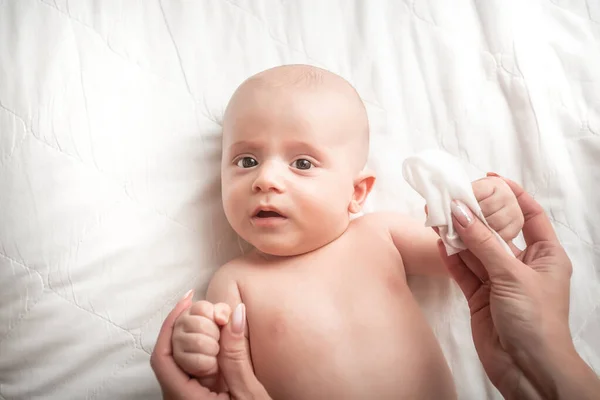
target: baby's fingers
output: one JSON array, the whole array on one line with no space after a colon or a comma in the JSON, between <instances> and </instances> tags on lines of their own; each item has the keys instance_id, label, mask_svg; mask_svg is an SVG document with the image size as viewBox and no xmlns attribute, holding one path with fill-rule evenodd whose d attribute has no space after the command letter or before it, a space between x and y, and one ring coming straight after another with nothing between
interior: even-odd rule
<instances>
[{"instance_id":1,"label":"baby's fingers","mask_svg":"<svg viewBox=\"0 0 600 400\"><path fill-rule=\"evenodd\" d=\"M484 215L489 226L501 236L503 240L508 241L513 240L519 233L523 225L522 213L511 204L501 208L497 211L491 214L486 214L484 211Z\"/></svg>"},{"instance_id":2,"label":"baby's fingers","mask_svg":"<svg viewBox=\"0 0 600 400\"><path fill-rule=\"evenodd\" d=\"M198 301L191 306L189 310L190 315L193 315L203 317L213 321L219 326L223 326L227 324L231 313L231 309L229 305L225 303L221 303L213 304L207 301Z\"/></svg>"},{"instance_id":3,"label":"baby's fingers","mask_svg":"<svg viewBox=\"0 0 600 400\"><path fill-rule=\"evenodd\" d=\"M506 185L500 178L490 177L486 177L477 180L472 183L472 189L476 199L480 203L490 198L497 197L496 192L500 181L505 185Z\"/></svg>"},{"instance_id":4,"label":"baby's fingers","mask_svg":"<svg viewBox=\"0 0 600 400\"><path fill-rule=\"evenodd\" d=\"M178 332L180 330L185 333L201 333L209 336L214 338L215 340L219 340L220 334L219 327L213 320L208 318L195 315L188 315L181 318L178 322L176 327Z\"/></svg>"},{"instance_id":5,"label":"baby's fingers","mask_svg":"<svg viewBox=\"0 0 600 400\"><path fill-rule=\"evenodd\" d=\"M230 306L226 303L218 303L214 305L214 320L218 326L225 326L228 322L231 314L231 310Z\"/></svg>"},{"instance_id":6,"label":"baby's fingers","mask_svg":"<svg viewBox=\"0 0 600 400\"><path fill-rule=\"evenodd\" d=\"M177 338L177 345L179 350L186 353L194 353L203 354L209 356L217 356L219 352L219 343L214 338L204 334L190 334L188 333Z\"/></svg>"},{"instance_id":7,"label":"baby's fingers","mask_svg":"<svg viewBox=\"0 0 600 400\"><path fill-rule=\"evenodd\" d=\"M218 373L218 365L216 357L198 353L189 353L186 352L179 354L177 361L181 368L191 375L199 378L204 377Z\"/></svg>"},{"instance_id":8,"label":"baby's fingers","mask_svg":"<svg viewBox=\"0 0 600 400\"><path fill-rule=\"evenodd\" d=\"M214 305L208 301L202 300L194 303L189 309L190 315L194 315L204 317L213 320L214 318Z\"/></svg>"}]
</instances>

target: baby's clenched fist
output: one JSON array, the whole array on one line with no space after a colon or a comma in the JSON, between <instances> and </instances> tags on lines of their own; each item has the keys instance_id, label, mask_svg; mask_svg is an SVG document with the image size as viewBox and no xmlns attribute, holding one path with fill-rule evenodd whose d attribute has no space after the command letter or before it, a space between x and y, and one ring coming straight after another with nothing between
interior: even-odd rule
<instances>
[{"instance_id":1,"label":"baby's clenched fist","mask_svg":"<svg viewBox=\"0 0 600 400\"><path fill-rule=\"evenodd\" d=\"M219 349L220 327L226 325L231 314L231 308L225 303L213 304L207 301L198 301L190 306L176 321L173 332L172 342L173 348L173 358L180 368L190 375L197 378L202 385L213 390L219 381L219 370L217 360Z\"/></svg>"},{"instance_id":2,"label":"baby's clenched fist","mask_svg":"<svg viewBox=\"0 0 600 400\"><path fill-rule=\"evenodd\" d=\"M506 242L513 240L520 232L524 223L524 217L517 200L514 194L508 185L503 179L493 176L488 176L472 183L473 192L481 208L483 214L491 228L497 232Z\"/></svg>"}]
</instances>

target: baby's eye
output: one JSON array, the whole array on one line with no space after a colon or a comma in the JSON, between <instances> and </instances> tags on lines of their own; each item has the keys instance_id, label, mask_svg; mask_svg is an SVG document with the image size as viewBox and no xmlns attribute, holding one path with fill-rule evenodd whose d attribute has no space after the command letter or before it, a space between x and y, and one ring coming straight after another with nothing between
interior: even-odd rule
<instances>
[{"instance_id":1,"label":"baby's eye","mask_svg":"<svg viewBox=\"0 0 600 400\"><path fill-rule=\"evenodd\" d=\"M306 170L310 169L313 165L312 164L309 160L305 159L299 159L295 161L291 164L296 168L302 170Z\"/></svg>"},{"instance_id":2,"label":"baby's eye","mask_svg":"<svg viewBox=\"0 0 600 400\"><path fill-rule=\"evenodd\" d=\"M255 159L251 157L242 157L237 161L236 165L242 168L250 168L254 167L258 165L258 161Z\"/></svg>"}]
</instances>

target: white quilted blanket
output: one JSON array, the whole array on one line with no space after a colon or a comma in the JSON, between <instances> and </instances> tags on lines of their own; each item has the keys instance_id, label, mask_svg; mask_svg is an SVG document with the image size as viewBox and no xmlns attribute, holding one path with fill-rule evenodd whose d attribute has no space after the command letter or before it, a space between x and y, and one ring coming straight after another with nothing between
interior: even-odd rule
<instances>
[{"instance_id":1,"label":"white quilted blanket","mask_svg":"<svg viewBox=\"0 0 600 400\"><path fill-rule=\"evenodd\" d=\"M285 1L216 0L194 1L135 1L0 0L0 399L147 399L160 397L148 361L160 325L178 297L194 286L202 292L215 268L242 251L221 210L219 188L220 120L229 95L242 80L257 71L283 63L310 63L340 73L356 86L368 107L373 132L370 163L379 176L368 210L395 209L423 217L423 200L402 180L402 159L424 148L442 148L470 163L473 178L492 170L521 182L547 210L573 262L571 327L578 351L600 373L600 3L595 0L491 0ZM451 364L461 399L482 399L498 397L482 371L472 345L465 305L455 286L447 282L412 281L413 286Z\"/></svg>"}]
</instances>

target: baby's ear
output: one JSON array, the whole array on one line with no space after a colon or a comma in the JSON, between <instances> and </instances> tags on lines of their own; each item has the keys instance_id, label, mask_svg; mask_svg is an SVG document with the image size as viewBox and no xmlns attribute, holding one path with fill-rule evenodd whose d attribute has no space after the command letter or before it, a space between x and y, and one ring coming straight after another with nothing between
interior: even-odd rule
<instances>
[{"instance_id":1,"label":"baby's ear","mask_svg":"<svg viewBox=\"0 0 600 400\"><path fill-rule=\"evenodd\" d=\"M368 196L371 191L376 179L375 174L370 171L365 169L355 178L354 183L354 188L353 195L348 208L349 212L354 214L360 212Z\"/></svg>"}]
</instances>

